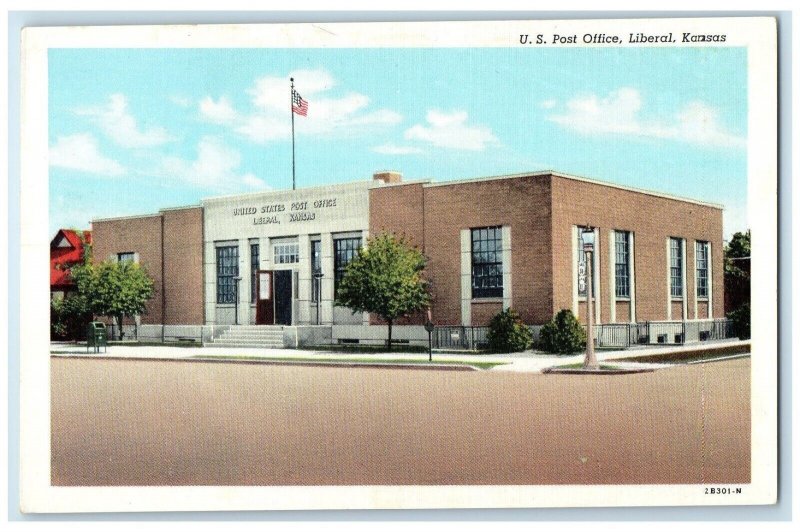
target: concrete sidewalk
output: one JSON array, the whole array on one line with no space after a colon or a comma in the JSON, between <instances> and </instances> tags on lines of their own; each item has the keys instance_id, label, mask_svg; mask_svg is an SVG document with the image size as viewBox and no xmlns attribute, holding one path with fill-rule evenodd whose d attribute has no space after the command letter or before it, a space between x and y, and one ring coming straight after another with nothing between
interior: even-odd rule
<instances>
[{"instance_id":1,"label":"concrete sidewalk","mask_svg":"<svg viewBox=\"0 0 800 532\"><path fill-rule=\"evenodd\" d=\"M231 348L213 347L149 346L116 344L109 346L106 351L96 355L92 350L87 352L85 345L71 343L51 342L51 354L58 356L98 356L114 358L146 358L171 360L226 356L248 357L270 359L328 359L340 357L344 359L364 359L393 361L402 360L410 363L428 361L428 353L398 351L370 353L296 349ZM540 373L547 368L578 363L584 361L584 354L561 356L535 351L526 351L521 353L501 354L478 354L463 352L433 352L433 362L456 362L468 364L472 362L498 362L490 371L502 371ZM667 354L712 347L748 345L749 341L731 340L669 347L646 346L614 351L597 351L600 363L624 358L646 357L658 354ZM672 364L619 361L614 364L622 368L639 369L667 367Z\"/></svg>"}]
</instances>

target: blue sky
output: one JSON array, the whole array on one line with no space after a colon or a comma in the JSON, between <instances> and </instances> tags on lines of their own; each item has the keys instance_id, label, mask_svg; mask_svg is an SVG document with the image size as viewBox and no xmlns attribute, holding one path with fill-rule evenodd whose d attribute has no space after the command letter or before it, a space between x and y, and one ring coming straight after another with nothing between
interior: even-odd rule
<instances>
[{"instance_id":1,"label":"blue sky","mask_svg":"<svg viewBox=\"0 0 800 532\"><path fill-rule=\"evenodd\" d=\"M288 77L294 76L297 90L309 103L308 117L296 117L297 183L301 187L368 179L376 169L401 170L405 179L432 178L438 181L548 169L725 204L725 236L746 228L747 151L747 104L746 51L742 48L627 48L335 49L61 49L49 51L50 230L65 227L88 228L91 218L156 212L160 208L198 203L201 198L222 194L291 187L291 148Z\"/></svg>"}]
</instances>

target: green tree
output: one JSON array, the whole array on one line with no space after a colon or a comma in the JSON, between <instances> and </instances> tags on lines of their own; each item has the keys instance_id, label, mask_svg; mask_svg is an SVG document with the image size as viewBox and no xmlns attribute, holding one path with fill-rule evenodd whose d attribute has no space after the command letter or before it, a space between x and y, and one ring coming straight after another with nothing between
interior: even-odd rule
<instances>
[{"instance_id":1,"label":"green tree","mask_svg":"<svg viewBox=\"0 0 800 532\"><path fill-rule=\"evenodd\" d=\"M733 336L737 337L741 340L750 339L751 335L750 326L750 304L746 303L738 308L728 313L727 317L732 320L732 330Z\"/></svg>"},{"instance_id":2,"label":"green tree","mask_svg":"<svg viewBox=\"0 0 800 532\"><path fill-rule=\"evenodd\" d=\"M747 230L746 232L736 232L726 246L725 251L726 260L733 258L749 258L751 253L751 231Z\"/></svg>"},{"instance_id":3,"label":"green tree","mask_svg":"<svg viewBox=\"0 0 800 532\"><path fill-rule=\"evenodd\" d=\"M388 349L391 350L392 326L397 319L422 310L429 306L431 299L428 289L428 285L422 275L427 261L420 250L412 246L403 238L387 233L383 233L370 239L347 266L336 293L336 305L349 307L353 312L369 312L379 316L388 324Z\"/></svg>"},{"instance_id":4,"label":"green tree","mask_svg":"<svg viewBox=\"0 0 800 532\"><path fill-rule=\"evenodd\" d=\"M745 306L750 304L751 294L750 260L751 252L751 236L749 231L735 233L725 247L724 253L725 257L724 266L725 308L729 315ZM738 314L736 319L742 319L745 315L749 321L749 308L747 312Z\"/></svg>"},{"instance_id":5,"label":"green tree","mask_svg":"<svg viewBox=\"0 0 800 532\"><path fill-rule=\"evenodd\" d=\"M122 330L123 319L144 313L146 309L146 303L153 295L153 281L142 266L128 261L121 262L105 261L98 264L90 264L72 268L72 274L78 287L79 293L86 298L87 305L93 314L106 316L117 321L120 332L120 340L124 336Z\"/></svg>"}]
</instances>

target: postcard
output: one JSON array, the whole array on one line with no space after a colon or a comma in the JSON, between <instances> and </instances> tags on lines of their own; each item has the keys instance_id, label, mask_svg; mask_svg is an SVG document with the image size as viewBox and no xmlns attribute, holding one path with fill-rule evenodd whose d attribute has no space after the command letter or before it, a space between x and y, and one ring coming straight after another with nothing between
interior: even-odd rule
<instances>
[{"instance_id":1,"label":"postcard","mask_svg":"<svg viewBox=\"0 0 800 532\"><path fill-rule=\"evenodd\" d=\"M739 505L774 504L777 496L777 227L777 32L774 18L720 18L79 27L30 27L23 31L21 243L21 500L24 513L73 512Z\"/></svg>"}]
</instances>

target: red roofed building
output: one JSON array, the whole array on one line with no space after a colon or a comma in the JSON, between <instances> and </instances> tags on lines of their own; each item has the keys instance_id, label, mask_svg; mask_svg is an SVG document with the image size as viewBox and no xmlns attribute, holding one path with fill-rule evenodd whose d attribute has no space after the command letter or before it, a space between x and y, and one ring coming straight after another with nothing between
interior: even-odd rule
<instances>
[{"instance_id":1,"label":"red roofed building","mask_svg":"<svg viewBox=\"0 0 800 532\"><path fill-rule=\"evenodd\" d=\"M91 244L91 231L79 231L68 229L60 229L51 242L50 269L50 276L51 298L61 298L71 291L75 291L76 287L70 275L69 266L80 263L84 260L85 247Z\"/></svg>"}]
</instances>

